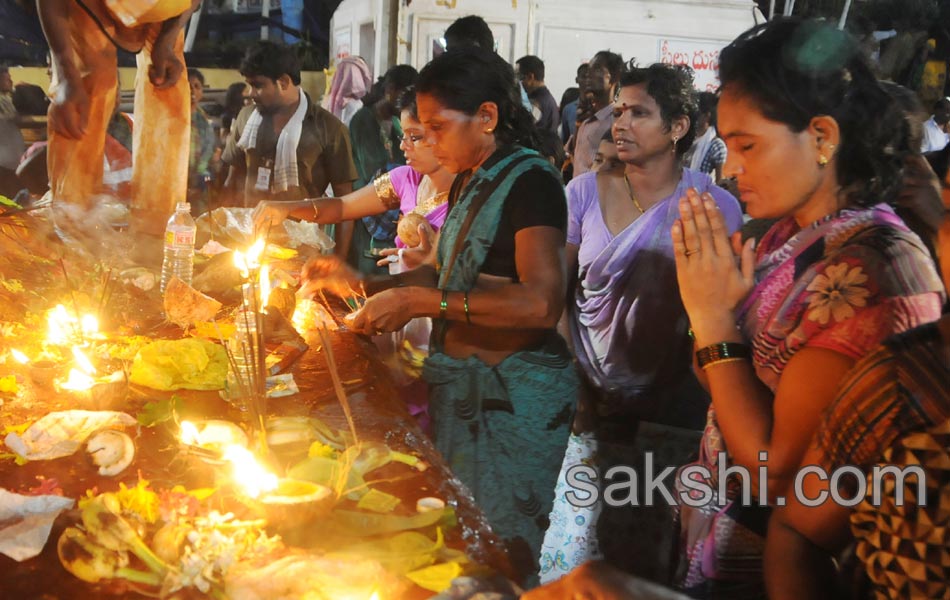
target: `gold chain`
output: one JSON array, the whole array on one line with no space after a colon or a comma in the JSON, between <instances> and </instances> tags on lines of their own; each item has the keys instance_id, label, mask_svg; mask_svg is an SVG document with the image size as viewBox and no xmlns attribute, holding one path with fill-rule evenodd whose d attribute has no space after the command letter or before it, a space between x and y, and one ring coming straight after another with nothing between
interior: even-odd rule
<instances>
[{"instance_id":1,"label":"gold chain","mask_svg":"<svg viewBox=\"0 0 950 600\"><path fill-rule=\"evenodd\" d=\"M634 194L630 183L628 177L626 173L624 173L623 176L629 195L635 206L641 214L645 213L644 209L641 206Z\"/></svg>"}]
</instances>

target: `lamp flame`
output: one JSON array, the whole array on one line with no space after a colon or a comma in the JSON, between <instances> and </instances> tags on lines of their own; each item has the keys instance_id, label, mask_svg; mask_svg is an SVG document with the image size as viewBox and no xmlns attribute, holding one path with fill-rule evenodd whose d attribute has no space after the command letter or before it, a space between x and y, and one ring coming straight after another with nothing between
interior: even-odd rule
<instances>
[{"instance_id":1,"label":"lamp flame","mask_svg":"<svg viewBox=\"0 0 950 600\"><path fill-rule=\"evenodd\" d=\"M264 240L259 238L251 246L246 253L236 250L234 252L234 265L238 268L241 273L242 277L247 278L251 270L256 269L260 267L260 259L265 246Z\"/></svg>"},{"instance_id":2,"label":"lamp flame","mask_svg":"<svg viewBox=\"0 0 950 600\"><path fill-rule=\"evenodd\" d=\"M98 320L94 315L90 314L79 316L68 310L62 303L49 311L47 318L48 327L47 342L54 345L65 345L71 343L79 343L98 336L99 326Z\"/></svg>"},{"instance_id":3,"label":"lamp flame","mask_svg":"<svg viewBox=\"0 0 950 600\"><path fill-rule=\"evenodd\" d=\"M247 251L247 260L250 267L256 267L260 265L260 261L265 245L263 238L258 238Z\"/></svg>"},{"instance_id":4,"label":"lamp flame","mask_svg":"<svg viewBox=\"0 0 950 600\"><path fill-rule=\"evenodd\" d=\"M14 348L10 348L10 353L15 361L21 364L27 364L29 361L28 357L25 354Z\"/></svg>"},{"instance_id":5,"label":"lamp flame","mask_svg":"<svg viewBox=\"0 0 950 600\"><path fill-rule=\"evenodd\" d=\"M72 391L83 391L91 389L95 384L95 380L90 376L75 368L72 368L69 373L67 380L59 385L60 389Z\"/></svg>"},{"instance_id":6,"label":"lamp flame","mask_svg":"<svg viewBox=\"0 0 950 600\"><path fill-rule=\"evenodd\" d=\"M267 471L265 467L261 465L250 451L240 445L229 445L224 449L223 458L231 462L233 466L233 477L235 482L248 497L257 498L263 493L275 490L278 486L278 477L274 474Z\"/></svg>"},{"instance_id":7,"label":"lamp flame","mask_svg":"<svg viewBox=\"0 0 950 600\"><path fill-rule=\"evenodd\" d=\"M245 255L240 250L235 250L233 254L233 261L235 266L240 272L242 277L246 278L249 275L248 270L248 264Z\"/></svg>"},{"instance_id":8,"label":"lamp flame","mask_svg":"<svg viewBox=\"0 0 950 600\"><path fill-rule=\"evenodd\" d=\"M84 338L88 339L95 336L99 331L99 326L98 319L93 315L87 314L80 317L80 329Z\"/></svg>"}]
</instances>

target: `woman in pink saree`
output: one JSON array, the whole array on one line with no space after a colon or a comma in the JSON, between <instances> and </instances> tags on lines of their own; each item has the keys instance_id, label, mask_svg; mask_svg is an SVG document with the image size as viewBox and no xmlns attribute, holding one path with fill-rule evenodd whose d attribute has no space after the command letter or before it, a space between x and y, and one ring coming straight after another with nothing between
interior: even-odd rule
<instances>
[{"instance_id":1,"label":"woman in pink saree","mask_svg":"<svg viewBox=\"0 0 950 600\"><path fill-rule=\"evenodd\" d=\"M900 190L904 160L913 151L901 107L878 82L856 43L847 34L821 22L783 19L747 31L720 54L719 126L729 150L723 174L733 176L751 217L779 219L757 245L728 239L721 215L708 197L693 193L680 200L680 218L671 229L679 288L695 337L697 363L707 382L712 397L698 462L690 467L690 484L707 469L711 494L707 495L677 480L681 527L681 552L676 584L692 598L765 598L762 555L771 504L792 492L796 471L822 416L852 365L889 336L937 319L946 296L926 247L887 204ZM732 470L719 490L719 467L743 466L751 476L742 478ZM744 499L743 489L756 492Z\"/></svg>"},{"instance_id":2,"label":"woman in pink saree","mask_svg":"<svg viewBox=\"0 0 950 600\"><path fill-rule=\"evenodd\" d=\"M294 201L263 201L254 209L255 226L261 230L282 223L288 216L325 225L382 213L399 207L403 219L410 215L424 217L414 232L418 238L415 244L408 244L397 235L396 240L397 248L383 258L397 271L410 269L422 262L422 256L434 246L435 236L444 223L448 210L447 198L454 176L443 168L436 159L430 146L424 142L424 129L417 116L414 90L410 87L397 102L404 134L402 144L407 164L380 175L370 184L341 198L323 198ZM402 331L377 337L377 342L390 361L398 384L402 384L411 414L418 417L423 428L427 425L425 385L415 385L421 369L421 361L426 353L431 325L428 318L410 321Z\"/></svg>"}]
</instances>

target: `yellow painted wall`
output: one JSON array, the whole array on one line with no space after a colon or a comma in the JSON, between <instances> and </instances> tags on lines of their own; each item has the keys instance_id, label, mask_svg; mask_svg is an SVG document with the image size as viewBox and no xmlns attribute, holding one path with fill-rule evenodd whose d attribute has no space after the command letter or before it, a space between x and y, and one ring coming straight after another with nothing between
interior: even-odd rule
<instances>
[{"instance_id":1,"label":"yellow painted wall","mask_svg":"<svg viewBox=\"0 0 950 600\"><path fill-rule=\"evenodd\" d=\"M40 86L47 90L49 84L49 78L46 67L11 67L10 72L14 83L28 83ZM207 69L200 69L206 80L206 87L213 89L225 89L234 82L243 82L243 78L237 70L231 69ZM314 98L319 99L325 94L326 76L323 71L306 71L301 74L301 87ZM120 68L119 73L122 91L130 91L134 88L135 68Z\"/></svg>"}]
</instances>

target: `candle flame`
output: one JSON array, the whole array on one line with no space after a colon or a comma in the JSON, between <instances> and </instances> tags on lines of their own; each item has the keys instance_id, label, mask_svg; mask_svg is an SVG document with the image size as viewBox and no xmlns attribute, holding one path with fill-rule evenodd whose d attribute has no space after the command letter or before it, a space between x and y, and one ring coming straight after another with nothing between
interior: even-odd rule
<instances>
[{"instance_id":1,"label":"candle flame","mask_svg":"<svg viewBox=\"0 0 950 600\"><path fill-rule=\"evenodd\" d=\"M25 354L14 348L10 348L10 353L15 361L21 364L25 364L29 362L28 358Z\"/></svg>"},{"instance_id":2,"label":"candle flame","mask_svg":"<svg viewBox=\"0 0 950 600\"><path fill-rule=\"evenodd\" d=\"M374 591L369 600L380 600L380 596L378 592L379 591Z\"/></svg>"},{"instance_id":3,"label":"candle flame","mask_svg":"<svg viewBox=\"0 0 950 600\"><path fill-rule=\"evenodd\" d=\"M233 477L235 482L248 497L257 498L263 493L275 490L278 486L278 477L274 474L267 471L265 467L259 463L250 451L240 445L229 445L224 449L223 458L231 462L233 466Z\"/></svg>"},{"instance_id":4,"label":"candle flame","mask_svg":"<svg viewBox=\"0 0 950 600\"><path fill-rule=\"evenodd\" d=\"M72 352L76 363L83 372L88 375L96 375L96 370L92 363L78 347L74 346Z\"/></svg>"}]
</instances>

